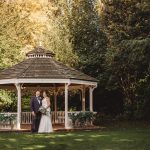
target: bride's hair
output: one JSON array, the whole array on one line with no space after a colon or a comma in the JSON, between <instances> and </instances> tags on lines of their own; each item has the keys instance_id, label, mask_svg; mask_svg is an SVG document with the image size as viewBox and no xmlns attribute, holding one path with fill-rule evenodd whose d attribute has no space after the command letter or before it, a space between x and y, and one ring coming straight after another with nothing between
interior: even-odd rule
<instances>
[{"instance_id":1,"label":"bride's hair","mask_svg":"<svg viewBox=\"0 0 150 150\"><path fill-rule=\"evenodd\" d=\"M45 92L48 98L50 95L48 91L49 90L44 90L43 93Z\"/></svg>"}]
</instances>

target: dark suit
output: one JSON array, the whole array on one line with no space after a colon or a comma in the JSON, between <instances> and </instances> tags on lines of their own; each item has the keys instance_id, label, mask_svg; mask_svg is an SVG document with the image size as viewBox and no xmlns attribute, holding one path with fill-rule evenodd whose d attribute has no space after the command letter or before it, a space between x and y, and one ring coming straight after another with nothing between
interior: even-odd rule
<instances>
[{"instance_id":1,"label":"dark suit","mask_svg":"<svg viewBox=\"0 0 150 150\"><path fill-rule=\"evenodd\" d=\"M30 108L32 113L34 110L35 116L36 117L32 116L32 122L31 131L33 132L37 132L39 127L41 117L41 113L38 111L40 106L42 105L42 101L41 103L42 99L41 97L32 97L32 98L30 102Z\"/></svg>"}]
</instances>

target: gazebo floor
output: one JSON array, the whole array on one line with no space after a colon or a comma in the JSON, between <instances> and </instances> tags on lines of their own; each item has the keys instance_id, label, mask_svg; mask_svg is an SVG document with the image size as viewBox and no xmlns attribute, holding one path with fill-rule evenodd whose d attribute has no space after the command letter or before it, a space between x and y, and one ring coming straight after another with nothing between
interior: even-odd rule
<instances>
[{"instance_id":1,"label":"gazebo floor","mask_svg":"<svg viewBox=\"0 0 150 150\"><path fill-rule=\"evenodd\" d=\"M84 128L77 128L65 129L64 125L62 124L56 124L54 125L53 126L54 132L57 131L71 131L86 130L93 130L104 129L105 127L92 126ZM21 128L20 130L14 129L13 130L9 129L0 129L0 132L31 132L30 128Z\"/></svg>"}]
</instances>

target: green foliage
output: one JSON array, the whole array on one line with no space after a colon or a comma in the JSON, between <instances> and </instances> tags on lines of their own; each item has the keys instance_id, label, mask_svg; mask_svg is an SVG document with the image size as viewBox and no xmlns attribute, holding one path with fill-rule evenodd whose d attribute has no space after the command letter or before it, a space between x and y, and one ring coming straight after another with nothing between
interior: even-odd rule
<instances>
[{"instance_id":1,"label":"green foliage","mask_svg":"<svg viewBox=\"0 0 150 150\"><path fill-rule=\"evenodd\" d=\"M10 122L16 119L16 115L12 114L1 114L0 112L0 122L10 121Z\"/></svg>"},{"instance_id":2,"label":"green foliage","mask_svg":"<svg viewBox=\"0 0 150 150\"><path fill-rule=\"evenodd\" d=\"M73 51L73 49L71 41L70 32L65 22L65 18L62 14L56 15L59 10L58 5L50 5L54 2L44 3L39 1L38 3L33 0L27 0L25 1L14 1L9 3L5 2L0 2L0 11L1 15L0 18L1 22L0 31L0 54L1 52L0 61L1 61L0 68L4 68L10 66L25 58L25 54L32 49L33 47L38 46L41 40L43 46L53 51L56 55L56 59L57 59L71 66L78 64L77 55Z\"/></svg>"},{"instance_id":3,"label":"green foliage","mask_svg":"<svg viewBox=\"0 0 150 150\"><path fill-rule=\"evenodd\" d=\"M93 124L97 126L108 125L109 123L109 126L112 122L113 124L113 117L109 115L107 115L103 113L96 113L94 116Z\"/></svg>"},{"instance_id":4,"label":"green foliage","mask_svg":"<svg viewBox=\"0 0 150 150\"><path fill-rule=\"evenodd\" d=\"M79 113L73 113L69 115L69 116L72 121L74 127L83 127L90 124L94 119L94 113L92 112L81 112Z\"/></svg>"},{"instance_id":5,"label":"green foliage","mask_svg":"<svg viewBox=\"0 0 150 150\"><path fill-rule=\"evenodd\" d=\"M17 100L16 94L13 92L4 90L0 90L0 110L3 111L15 111L16 110Z\"/></svg>"},{"instance_id":6,"label":"green foliage","mask_svg":"<svg viewBox=\"0 0 150 150\"><path fill-rule=\"evenodd\" d=\"M14 7L14 5L8 5L5 3L0 2L0 18L1 22L0 31L0 63L0 69L10 66L16 63L20 60L22 59L22 57L20 53L21 44L17 35L20 33L18 33L17 23L19 19L19 16L17 12L13 9ZM16 23L16 27L15 25Z\"/></svg>"},{"instance_id":7,"label":"green foliage","mask_svg":"<svg viewBox=\"0 0 150 150\"><path fill-rule=\"evenodd\" d=\"M70 27L72 31L73 39L73 43L74 49L77 53L79 57L79 66L82 71L94 77L96 77L100 80L101 80L101 76L103 76L103 68L104 58L107 48L107 38L102 29L100 24L100 20L95 8L95 1L80 0L73 8L72 6L71 21L72 21Z\"/></svg>"},{"instance_id":8,"label":"green foliage","mask_svg":"<svg viewBox=\"0 0 150 150\"><path fill-rule=\"evenodd\" d=\"M137 118L135 119L141 118L144 114L144 107L146 103L149 99L149 94L145 95L145 94L141 95L141 91L146 92L148 88L147 84L149 79L150 69L149 71L150 65L149 61L150 55L149 48L150 44L149 31L149 27L148 18L150 10L149 7L149 3L147 0L139 1L132 0L126 1L127 0L116 1L118 0L107 1L103 0L98 10L103 28L109 40L109 49L106 54L106 71L108 76L107 88L110 90L117 89L121 89L124 96L124 113L131 118ZM141 83L144 82L144 84Z\"/></svg>"}]
</instances>

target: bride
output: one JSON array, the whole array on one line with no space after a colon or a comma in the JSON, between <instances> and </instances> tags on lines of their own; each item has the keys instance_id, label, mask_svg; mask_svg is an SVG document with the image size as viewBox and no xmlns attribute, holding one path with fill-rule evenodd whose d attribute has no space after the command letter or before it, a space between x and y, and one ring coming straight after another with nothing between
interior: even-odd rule
<instances>
[{"instance_id":1,"label":"bride","mask_svg":"<svg viewBox=\"0 0 150 150\"><path fill-rule=\"evenodd\" d=\"M50 109L50 98L48 96L48 92L46 91L44 91L43 94L42 106L47 109L47 110L49 113L45 115L43 113L40 121L39 130L38 128L38 133L48 133L53 132L52 124L51 120Z\"/></svg>"}]
</instances>

